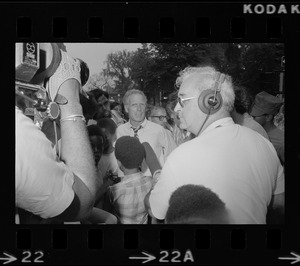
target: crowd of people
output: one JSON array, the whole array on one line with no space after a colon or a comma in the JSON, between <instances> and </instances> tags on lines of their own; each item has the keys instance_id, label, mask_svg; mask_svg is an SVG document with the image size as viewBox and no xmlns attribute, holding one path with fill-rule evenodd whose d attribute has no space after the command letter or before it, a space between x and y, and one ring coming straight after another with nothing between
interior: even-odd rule
<instances>
[{"instance_id":1,"label":"crowd of people","mask_svg":"<svg viewBox=\"0 0 300 266\"><path fill-rule=\"evenodd\" d=\"M143 91L136 89L131 89L126 92L121 103L110 101L108 93L100 90L91 91L86 96L82 95L80 75L73 66L67 73L61 66L49 79L50 83L56 85L51 88L51 98L53 102L58 95L67 99L67 104L59 105L60 115L55 127L50 119L44 121L41 131L17 104L16 109L16 202L17 223L64 223L75 222L85 224L153 224L157 223L196 224L252 224L283 223L284 219L285 194L284 171L284 132L275 125L274 117L282 110L283 102L277 97L264 91L257 94L254 100L250 98L247 88L234 85L230 77L210 66L198 67L188 67L181 71L176 81L177 90L170 94L169 100L164 106L150 105ZM77 60L62 52L62 64L78 66Z\"/></svg>"}]
</instances>

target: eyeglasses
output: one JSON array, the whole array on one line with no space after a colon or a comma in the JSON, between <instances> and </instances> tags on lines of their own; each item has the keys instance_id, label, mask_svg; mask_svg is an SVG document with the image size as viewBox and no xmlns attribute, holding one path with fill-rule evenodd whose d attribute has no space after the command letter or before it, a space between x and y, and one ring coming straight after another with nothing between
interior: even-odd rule
<instances>
[{"instance_id":1,"label":"eyeglasses","mask_svg":"<svg viewBox=\"0 0 300 266\"><path fill-rule=\"evenodd\" d=\"M166 118L168 117L166 116L160 115L162 116L149 116L152 117L158 117L160 121L162 121Z\"/></svg>"},{"instance_id":2,"label":"eyeglasses","mask_svg":"<svg viewBox=\"0 0 300 266\"><path fill-rule=\"evenodd\" d=\"M181 107L184 107L184 102L189 100L197 98L197 97L182 98L180 96L176 99L178 99L178 103L179 103Z\"/></svg>"}]
</instances>

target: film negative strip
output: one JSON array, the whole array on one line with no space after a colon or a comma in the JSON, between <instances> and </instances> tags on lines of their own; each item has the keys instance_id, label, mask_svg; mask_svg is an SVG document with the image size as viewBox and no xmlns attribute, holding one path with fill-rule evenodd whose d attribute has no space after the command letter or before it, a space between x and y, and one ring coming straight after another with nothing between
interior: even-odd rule
<instances>
[{"instance_id":1,"label":"film negative strip","mask_svg":"<svg viewBox=\"0 0 300 266\"><path fill-rule=\"evenodd\" d=\"M300 2L257 2L253 3L249 2L196 2L144 3L126 1L128 2L52 3L22 3L1 3L1 26L2 42L1 46L4 58L2 71L3 95L6 99L6 89L14 86L16 72L13 66L13 58L17 57L15 50L16 43L34 44L39 42L63 44L68 52L69 44L77 44L86 50L87 44L120 44L120 51L127 44L169 44L236 44L268 44L272 47L279 43L279 68L263 69L264 73L269 72L276 73L276 79L264 77L264 86L269 89L275 79L278 94L285 97L285 161L284 165L285 181L285 208L284 221L279 224L227 224L221 225L211 224L150 224L140 225L118 224L37 224L15 223L16 203L16 143L15 134L9 133L3 156L5 174L2 173L0 235L0 264L16 265L55 264L87 264L164 265L168 264L207 265L225 264L250 265L279 265L300 264L300 242L298 194L300 153L299 98L300 71L298 62L300 57ZM156 84L158 99L162 100L165 94L159 94L160 87L158 79ZM259 55L253 54L253 64ZM14 121L9 111L8 120ZM15 132L15 122L10 129ZM193 53L188 55L193 59Z\"/></svg>"}]
</instances>

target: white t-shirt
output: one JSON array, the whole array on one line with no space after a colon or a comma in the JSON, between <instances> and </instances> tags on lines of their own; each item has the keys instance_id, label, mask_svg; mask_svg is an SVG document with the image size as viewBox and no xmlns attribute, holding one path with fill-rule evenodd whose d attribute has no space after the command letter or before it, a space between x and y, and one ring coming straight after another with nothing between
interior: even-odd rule
<instances>
[{"instance_id":1,"label":"white t-shirt","mask_svg":"<svg viewBox=\"0 0 300 266\"><path fill-rule=\"evenodd\" d=\"M164 219L168 208L170 195L180 186L188 184L202 185L210 189L217 194L226 205L232 215L232 223L243 224L262 224L266 223L266 218L267 208L270 202L272 195L284 192L284 176L283 169L279 161L275 150L272 144L262 136L245 127L235 124L232 119L228 117L216 121L206 128L201 135L181 145L170 155L163 168L159 179L150 195L150 202L151 210L154 216L159 219Z\"/></svg>"},{"instance_id":2,"label":"white t-shirt","mask_svg":"<svg viewBox=\"0 0 300 266\"><path fill-rule=\"evenodd\" d=\"M160 162L162 166L163 165L170 153L175 149L176 145L174 139L168 138L166 131L162 126L145 119L141 125L142 127L138 132L138 137L141 143L148 142L154 151ZM117 138L120 138L122 136L134 136L134 132L130 123L128 122L124 124L119 126L116 131ZM144 162L142 165L142 171L145 176L152 176L150 171Z\"/></svg>"},{"instance_id":3,"label":"white t-shirt","mask_svg":"<svg viewBox=\"0 0 300 266\"><path fill-rule=\"evenodd\" d=\"M15 171L16 207L19 207L43 218L49 218L54 217L62 213L71 203L74 197L74 193L72 186L74 182L74 178L73 174L64 163L58 161L54 145L48 140L43 132L35 125L31 119L26 117L17 107L15 111L16 125L16 156Z\"/></svg>"}]
</instances>

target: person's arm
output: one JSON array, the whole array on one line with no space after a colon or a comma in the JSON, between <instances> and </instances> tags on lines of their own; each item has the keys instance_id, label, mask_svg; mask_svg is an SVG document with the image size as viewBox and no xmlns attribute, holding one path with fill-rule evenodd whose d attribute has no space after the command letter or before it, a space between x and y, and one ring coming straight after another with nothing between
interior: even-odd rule
<instances>
[{"instance_id":1,"label":"person's arm","mask_svg":"<svg viewBox=\"0 0 300 266\"><path fill-rule=\"evenodd\" d=\"M283 224L284 222L284 208L285 202L284 204L285 198L285 193L281 193L279 194L273 195L269 206L268 205L268 210L266 218L267 224Z\"/></svg>"},{"instance_id":2,"label":"person's arm","mask_svg":"<svg viewBox=\"0 0 300 266\"><path fill-rule=\"evenodd\" d=\"M115 183L111 180L113 179L108 178L104 178L104 181L100 188L98 190L96 196L95 205L97 205L100 200L103 199L104 196L107 191L107 189L108 187L113 185Z\"/></svg>"},{"instance_id":3,"label":"person's arm","mask_svg":"<svg viewBox=\"0 0 300 266\"><path fill-rule=\"evenodd\" d=\"M275 189L274 190L268 209L269 214L271 214L270 217L275 217L274 221L271 222L278 223L284 223L285 203L285 191L284 184L285 186L284 177L284 167L282 167L277 156L276 157L278 161L278 175L276 179Z\"/></svg>"},{"instance_id":4,"label":"person's arm","mask_svg":"<svg viewBox=\"0 0 300 266\"><path fill-rule=\"evenodd\" d=\"M273 210L277 211L280 215L284 216L285 208L285 194L284 192L279 194L273 195L271 201L270 206Z\"/></svg>"},{"instance_id":5,"label":"person's arm","mask_svg":"<svg viewBox=\"0 0 300 266\"><path fill-rule=\"evenodd\" d=\"M146 195L144 199L144 202L145 208L149 215L153 218L155 218L152 213L149 201L150 194L152 190L152 188Z\"/></svg>"},{"instance_id":6,"label":"person's arm","mask_svg":"<svg viewBox=\"0 0 300 266\"><path fill-rule=\"evenodd\" d=\"M64 211L59 217L64 218L67 220L79 220L87 218L90 214L94 205L95 196L99 186L97 180L96 170L92 150L89 141L85 121L77 117L75 121L67 120L61 122L61 158L74 174L74 180L73 189L75 193L74 199L69 208ZM80 85L78 81L74 79L68 79L59 87L59 93L67 99L68 103L64 105L60 105L61 114L61 118L65 118L71 115L82 115L82 108L79 102L79 95Z\"/></svg>"},{"instance_id":7,"label":"person's arm","mask_svg":"<svg viewBox=\"0 0 300 266\"><path fill-rule=\"evenodd\" d=\"M111 224L117 224L118 221L117 220L116 216L108 212L101 209L97 208L94 207L90 216L87 220L88 221L84 221L83 224L86 223L96 224L100 223Z\"/></svg>"}]
</instances>

